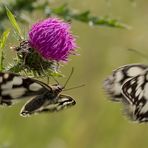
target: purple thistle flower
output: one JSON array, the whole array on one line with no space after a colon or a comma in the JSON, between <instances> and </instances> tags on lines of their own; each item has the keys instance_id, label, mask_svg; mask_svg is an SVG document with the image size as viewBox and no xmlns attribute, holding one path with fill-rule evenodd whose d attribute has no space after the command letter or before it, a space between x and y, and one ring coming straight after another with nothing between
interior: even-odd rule
<instances>
[{"instance_id":1,"label":"purple thistle flower","mask_svg":"<svg viewBox=\"0 0 148 148\"><path fill-rule=\"evenodd\" d=\"M71 34L70 29L70 25L67 23L63 22L63 21L56 18L48 18L48 19L41 21L33 25L30 31L29 32L29 42L32 48L34 48L44 59L49 60L63 61L66 62L68 58L69 54L74 54L74 51L76 47L75 40L74 36Z\"/></svg>"}]
</instances>

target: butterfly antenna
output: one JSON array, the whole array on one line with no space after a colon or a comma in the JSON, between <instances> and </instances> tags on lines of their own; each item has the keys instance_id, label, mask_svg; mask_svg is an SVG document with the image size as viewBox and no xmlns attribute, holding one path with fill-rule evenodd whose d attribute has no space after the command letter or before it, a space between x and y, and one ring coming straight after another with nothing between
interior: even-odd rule
<instances>
[{"instance_id":1,"label":"butterfly antenna","mask_svg":"<svg viewBox=\"0 0 148 148\"><path fill-rule=\"evenodd\" d=\"M51 76L55 81L59 86L59 84L58 80L55 79L55 77L51 75Z\"/></svg>"},{"instance_id":2,"label":"butterfly antenna","mask_svg":"<svg viewBox=\"0 0 148 148\"><path fill-rule=\"evenodd\" d=\"M127 49L132 52L133 52L142 57L146 59L148 58L148 55L146 55L143 53L135 49Z\"/></svg>"},{"instance_id":3,"label":"butterfly antenna","mask_svg":"<svg viewBox=\"0 0 148 148\"><path fill-rule=\"evenodd\" d=\"M86 86L84 85L86 84L84 84L74 87L62 90L65 91L66 91L79 88L82 87Z\"/></svg>"},{"instance_id":4,"label":"butterfly antenna","mask_svg":"<svg viewBox=\"0 0 148 148\"><path fill-rule=\"evenodd\" d=\"M70 74L68 78L63 87L63 90L65 88L69 81L74 71L74 70L73 66Z\"/></svg>"}]
</instances>

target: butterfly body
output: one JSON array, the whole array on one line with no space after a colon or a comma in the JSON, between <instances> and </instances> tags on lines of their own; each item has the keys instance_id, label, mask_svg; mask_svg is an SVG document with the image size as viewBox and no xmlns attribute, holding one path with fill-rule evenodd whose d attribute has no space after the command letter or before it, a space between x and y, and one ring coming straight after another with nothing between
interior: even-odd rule
<instances>
[{"instance_id":1,"label":"butterfly body","mask_svg":"<svg viewBox=\"0 0 148 148\"><path fill-rule=\"evenodd\" d=\"M9 106L15 103L16 100L20 100L25 97L31 96L35 96L35 97L27 102L23 107L20 114L25 117L30 115L47 111L51 112L55 111L59 111L63 109L64 108L74 105L75 105L76 102L74 101L72 97L66 95L62 95L60 94L64 88L64 87L58 84L52 85L50 86L38 80L27 77L24 77L20 75L12 73L4 73L0 72L0 104L3 105L5 104Z\"/></svg>"},{"instance_id":2,"label":"butterfly body","mask_svg":"<svg viewBox=\"0 0 148 148\"><path fill-rule=\"evenodd\" d=\"M106 91L112 99L110 100L115 101L122 102L124 106L125 112L126 114L131 120L139 122L148 122L148 67L147 65L139 64L132 64L130 65L126 65L121 67L114 71L113 70L113 74L108 77L105 81L104 87Z\"/></svg>"}]
</instances>

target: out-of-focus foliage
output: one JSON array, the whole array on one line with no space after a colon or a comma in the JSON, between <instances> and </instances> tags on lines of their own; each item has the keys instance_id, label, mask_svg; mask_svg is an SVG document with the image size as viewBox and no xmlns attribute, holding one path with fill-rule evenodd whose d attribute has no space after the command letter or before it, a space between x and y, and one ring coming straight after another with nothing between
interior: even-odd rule
<instances>
[{"instance_id":1,"label":"out-of-focus foliage","mask_svg":"<svg viewBox=\"0 0 148 148\"><path fill-rule=\"evenodd\" d=\"M10 10L15 10L15 14L19 19L23 21L27 21L29 16L23 17L21 17L21 12L25 10L29 12L30 13L34 12L32 11L42 10L46 16L46 17L54 15L60 16L61 17L68 21L76 20L81 22L89 24L89 25L104 26L119 28L127 28L129 27L125 24L116 19L111 18L109 17L97 16L93 16L89 10L87 10L83 12L79 12L73 9L69 8L68 4L65 4L55 8L51 5L50 1L46 0L42 2L41 2L38 0L35 1L31 0L25 0L27 1L21 0L17 0L15 1L13 3L13 1L6 4L4 3L8 8L9 6ZM2 4L0 8L0 20L6 19L5 10ZM4 26L1 23L1 28L2 30Z\"/></svg>"},{"instance_id":2,"label":"out-of-focus foliage","mask_svg":"<svg viewBox=\"0 0 148 148\"><path fill-rule=\"evenodd\" d=\"M3 50L5 46L7 38L8 38L10 31L10 29L7 29L6 32L5 30L1 36L0 41L0 71L4 70L4 64L3 66L4 57Z\"/></svg>"},{"instance_id":3,"label":"out-of-focus foliage","mask_svg":"<svg viewBox=\"0 0 148 148\"><path fill-rule=\"evenodd\" d=\"M61 16L68 21L72 21L72 19L86 23L90 25L96 25L112 27L119 28L125 28L128 26L126 25L115 19L114 19L107 17L102 17L92 16L90 11L88 10L85 11L80 13L77 13L70 9L67 4L65 4L57 8L51 9L49 8L51 7L46 8L47 15L50 15L55 14Z\"/></svg>"}]
</instances>

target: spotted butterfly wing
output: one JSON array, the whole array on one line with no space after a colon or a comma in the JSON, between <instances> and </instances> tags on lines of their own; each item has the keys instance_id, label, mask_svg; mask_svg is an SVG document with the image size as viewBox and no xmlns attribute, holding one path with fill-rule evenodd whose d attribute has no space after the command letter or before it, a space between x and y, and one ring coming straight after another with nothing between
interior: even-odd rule
<instances>
[{"instance_id":1,"label":"spotted butterfly wing","mask_svg":"<svg viewBox=\"0 0 148 148\"><path fill-rule=\"evenodd\" d=\"M63 87L58 84L53 85L49 86L46 84L40 81L12 73L4 73L0 72L0 104L4 104L9 105L13 104L15 101L15 100L19 100L23 97L32 96L37 96L27 102L24 106L21 111L21 115L23 116L27 116L32 114L37 113L49 111L49 112L58 111L67 107L69 107L73 105L75 105L76 102L69 96L63 95L60 94L63 89Z\"/></svg>"},{"instance_id":2,"label":"spotted butterfly wing","mask_svg":"<svg viewBox=\"0 0 148 148\"><path fill-rule=\"evenodd\" d=\"M146 69L148 68L148 66L147 65L137 64L130 64L132 65L128 64L130 65L126 65L119 68L113 71L112 75L109 76L105 79L104 84L104 88L106 92L110 97L112 101L116 101L118 102L122 101L126 101L126 100L123 94L122 95L122 91L121 89L123 84L132 78L140 74Z\"/></svg>"},{"instance_id":3,"label":"spotted butterfly wing","mask_svg":"<svg viewBox=\"0 0 148 148\"><path fill-rule=\"evenodd\" d=\"M122 92L128 102L128 106L126 108L127 114L132 120L140 122L148 122L148 69L141 74L131 79L125 83L122 87Z\"/></svg>"},{"instance_id":4,"label":"spotted butterfly wing","mask_svg":"<svg viewBox=\"0 0 148 148\"><path fill-rule=\"evenodd\" d=\"M14 100L18 100L24 97L30 96L34 96L40 94L41 94L46 90L51 90L51 87L47 85L40 81L26 77L24 77L20 75L12 73L6 73L0 72L0 104L11 105L16 101Z\"/></svg>"},{"instance_id":5,"label":"spotted butterfly wing","mask_svg":"<svg viewBox=\"0 0 148 148\"><path fill-rule=\"evenodd\" d=\"M20 115L24 117L25 117L35 114L45 112L52 112L59 111L65 108L70 107L76 104L75 100L71 97L66 95L60 95L62 94L58 95L55 99L49 99L51 98L51 94L47 91L45 93L34 98L30 100L25 104L21 110Z\"/></svg>"}]
</instances>

